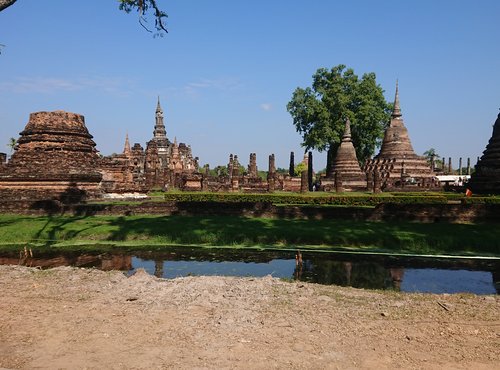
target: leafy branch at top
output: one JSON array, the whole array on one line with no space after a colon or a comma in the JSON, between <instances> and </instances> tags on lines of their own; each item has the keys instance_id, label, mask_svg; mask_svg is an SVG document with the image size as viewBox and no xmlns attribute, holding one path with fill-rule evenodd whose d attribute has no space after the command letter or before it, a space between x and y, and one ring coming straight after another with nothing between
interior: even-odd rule
<instances>
[{"instance_id":1,"label":"leafy branch at top","mask_svg":"<svg viewBox=\"0 0 500 370\"><path fill-rule=\"evenodd\" d=\"M152 32L146 25L147 21L144 16L150 10L154 13L155 25L158 34L162 35L162 32L168 33L165 22L168 15L158 7L156 0L119 0L120 2L119 9L129 13L134 10L137 10L139 14L139 22L148 32Z\"/></svg>"}]
</instances>

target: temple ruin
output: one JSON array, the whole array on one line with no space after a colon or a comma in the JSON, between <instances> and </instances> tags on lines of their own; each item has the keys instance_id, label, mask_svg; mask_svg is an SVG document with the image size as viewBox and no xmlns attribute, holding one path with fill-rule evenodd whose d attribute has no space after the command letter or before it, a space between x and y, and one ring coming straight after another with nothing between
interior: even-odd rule
<instances>
[{"instance_id":1,"label":"temple ruin","mask_svg":"<svg viewBox=\"0 0 500 370\"><path fill-rule=\"evenodd\" d=\"M347 118L345 125L345 129L341 143L332 162L333 174L334 178L326 178L321 180L321 185L325 191L342 188L342 191L365 191L367 188L366 174L361 170L354 146L353 145L351 135L350 121ZM339 186L341 181L342 185Z\"/></svg>"},{"instance_id":2,"label":"temple ruin","mask_svg":"<svg viewBox=\"0 0 500 370\"><path fill-rule=\"evenodd\" d=\"M146 145L145 150L139 143L135 143L131 149L128 134L125 140L124 151L120 154L104 157L101 162L101 170L103 174L103 187L108 193L145 192L155 189L167 189L171 187L184 188L194 187L189 175L194 175L198 170L198 158L193 158L191 147L183 143L178 143L175 137L173 142L168 139L164 119L163 111L158 98L155 116L155 122L152 139Z\"/></svg>"},{"instance_id":3,"label":"temple ruin","mask_svg":"<svg viewBox=\"0 0 500 370\"><path fill-rule=\"evenodd\" d=\"M0 194L11 199L57 199L65 201L79 201L85 198L99 196L101 192L99 184L103 175L99 172L99 158L93 138L89 133L85 125L84 117L78 114L62 111L38 112L30 114L29 120L25 128L20 134L15 150L9 162L0 166Z\"/></svg>"},{"instance_id":4,"label":"temple ruin","mask_svg":"<svg viewBox=\"0 0 500 370\"><path fill-rule=\"evenodd\" d=\"M407 187L411 188L420 187L434 187L439 186L435 180L435 175L425 157L416 155L412 146L409 135L404 123L400 107L398 85L396 83L396 88L394 106L389 126L387 127L379 154L372 159L366 162L363 169L371 177L375 178L375 172L379 173L382 188L388 190L395 190Z\"/></svg>"},{"instance_id":5,"label":"temple ruin","mask_svg":"<svg viewBox=\"0 0 500 370\"><path fill-rule=\"evenodd\" d=\"M468 186L473 193L484 194L500 194L500 115L499 113L493 127L493 132L484 152L476 165L475 170L470 179Z\"/></svg>"}]
</instances>

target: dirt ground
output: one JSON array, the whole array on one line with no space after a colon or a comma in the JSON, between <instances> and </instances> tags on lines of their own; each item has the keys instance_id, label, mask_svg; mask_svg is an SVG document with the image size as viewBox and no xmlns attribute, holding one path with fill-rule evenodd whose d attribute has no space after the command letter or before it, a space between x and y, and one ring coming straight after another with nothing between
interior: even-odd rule
<instances>
[{"instance_id":1,"label":"dirt ground","mask_svg":"<svg viewBox=\"0 0 500 370\"><path fill-rule=\"evenodd\" d=\"M49 369L296 369L393 369L498 369L500 362L500 299L496 296L412 294L372 291L285 281L274 278L190 277L171 280L158 279L141 271L128 278L123 273L65 267L46 270L16 266L0 266L0 368Z\"/></svg>"}]
</instances>

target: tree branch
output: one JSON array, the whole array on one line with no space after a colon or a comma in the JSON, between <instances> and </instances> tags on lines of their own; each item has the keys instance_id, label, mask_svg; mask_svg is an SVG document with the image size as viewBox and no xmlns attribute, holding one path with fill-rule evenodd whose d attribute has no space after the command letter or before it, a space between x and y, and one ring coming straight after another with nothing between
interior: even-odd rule
<instances>
[{"instance_id":1,"label":"tree branch","mask_svg":"<svg viewBox=\"0 0 500 370\"><path fill-rule=\"evenodd\" d=\"M155 21L155 27L159 34L162 32L169 33L166 27L165 20L168 16L165 12L160 9L157 4L157 0L120 0L120 4L119 8L130 14L131 10L136 10L139 14L139 22L148 32L152 32L146 26L147 21L145 17L149 10L151 10L153 14Z\"/></svg>"},{"instance_id":2,"label":"tree branch","mask_svg":"<svg viewBox=\"0 0 500 370\"><path fill-rule=\"evenodd\" d=\"M0 0L0 12L12 5L18 0Z\"/></svg>"}]
</instances>

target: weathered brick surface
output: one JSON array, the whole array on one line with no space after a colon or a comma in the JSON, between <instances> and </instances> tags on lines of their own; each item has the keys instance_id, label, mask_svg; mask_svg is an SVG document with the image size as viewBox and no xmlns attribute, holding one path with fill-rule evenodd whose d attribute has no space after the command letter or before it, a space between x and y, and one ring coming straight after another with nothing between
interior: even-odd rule
<instances>
[{"instance_id":1,"label":"weathered brick surface","mask_svg":"<svg viewBox=\"0 0 500 370\"><path fill-rule=\"evenodd\" d=\"M83 115L61 111L54 112L42 112L32 113L25 128L20 134L15 151L10 161L0 169L0 197L14 199L42 199L71 193L77 196L78 190L82 191L81 197L95 197L99 192L98 186L102 176L98 170L99 159L94 142L85 125Z\"/></svg>"},{"instance_id":2,"label":"weathered brick surface","mask_svg":"<svg viewBox=\"0 0 500 370\"><path fill-rule=\"evenodd\" d=\"M476 169L472 176L468 185L474 193L491 194L500 194L500 113L494 123L492 135L485 150L476 167Z\"/></svg>"},{"instance_id":3,"label":"weathered brick surface","mask_svg":"<svg viewBox=\"0 0 500 370\"><path fill-rule=\"evenodd\" d=\"M439 187L439 182L433 181L435 175L424 157L419 156L415 153L408 134L407 128L405 127L400 107L398 88L396 85L396 92L394 104L394 108L389 126L387 127L379 154L373 159L366 162L364 168L364 172L379 172L381 176L382 187L387 190L397 190L406 185L416 187Z\"/></svg>"},{"instance_id":4,"label":"weathered brick surface","mask_svg":"<svg viewBox=\"0 0 500 370\"><path fill-rule=\"evenodd\" d=\"M347 119L345 126L345 131L341 143L333 160L332 166L334 171L329 178L322 181L322 184L327 191L331 190L335 185L334 178L341 179L343 191L366 191L367 187L366 174L361 169L357 157L355 149L352 142L351 134L350 121Z\"/></svg>"}]
</instances>

